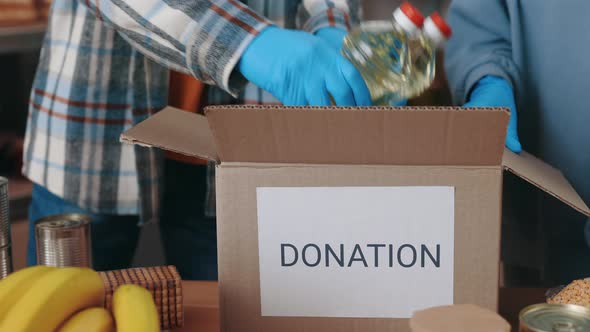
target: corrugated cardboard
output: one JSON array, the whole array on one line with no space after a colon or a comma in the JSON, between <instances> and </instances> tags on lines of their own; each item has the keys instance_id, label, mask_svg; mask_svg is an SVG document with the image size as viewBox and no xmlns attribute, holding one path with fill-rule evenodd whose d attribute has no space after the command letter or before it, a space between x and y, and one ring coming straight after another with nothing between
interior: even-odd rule
<instances>
[{"instance_id":1,"label":"corrugated cardboard","mask_svg":"<svg viewBox=\"0 0 590 332\"><path fill-rule=\"evenodd\" d=\"M459 108L431 110L427 109L416 109L412 112L400 111L349 109L330 110L319 108L285 110L279 107L268 107L263 110L250 106L228 108L216 107L208 108L207 114L220 158L224 162L302 163L317 164L423 165L500 165L503 151L502 145L507 114L501 111L470 112Z\"/></svg>"},{"instance_id":2,"label":"corrugated cardboard","mask_svg":"<svg viewBox=\"0 0 590 332\"><path fill-rule=\"evenodd\" d=\"M568 205L577 211L585 215L590 217L590 210L585 203L566 179L560 171L529 154L527 152L523 152L518 155L507 150L504 154L503 161L504 168L514 174L532 184L538 188L544 191Z\"/></svg>"},{"instance_id":3,"label":"corrugated cardboard","mask_svg":"<svg viewBox=\"0 0 590 332\"><path fill-rule=\"evenodd\" d=\"M259 283L256 197L255 193L256 187L273 186L283 187L302 186L434 186L443 185L456 187L455 234L455 303L474 303L496 311L500 230L499 199L501 192L500 169L492 167L457 167L423 166L410 167L396 166L352 166L292 165L272 166L237 164L221 164L217 174L218 205L219 271L223 325L225 331L327 331L407 331L407 320L395 319L282 318L260 316L260 287ZM235 222L222 222L229 219ZM371 280L360 280L367 283Z\"/></svg>"},{"instance_id":4,"label":"corrugated cardboard","mask_svg":"<svg viewBox=\"0 0 590 332\"><path fill-rule=\"evenodd\" d=\"M172 108L169 108L157 113L147 120L142 122L126 131L121 138L124 142L141 145L148 147L155 147L160 148L189 156L197 156L208 160L217 161L217 150L207 120L204 116L179 110Z\"/></svg>"},{"instance_id":5,"label":"corrugated cardboard","mask_svg":"<svg viewBox=\"0 0 590 332\"><path fill-rule=\"evenodd\" d=\"M342 109L270 107L234 107L209 107L205 117L168 108L126 132L121 139L126 142L156 147L220 162L217 173L218 240L221 314L223 331L409 331L407 319L276 317L261 317L256 192L257 187L434 186L455 186L455 232L454 303L471 303L496 311L498 299L502 166L581 212L590 215L588 208L560 172L527 154L515 155L503 149L508 113L501 109L474 110L460 108L426 108Z\"/></svg>"}]
</instances>

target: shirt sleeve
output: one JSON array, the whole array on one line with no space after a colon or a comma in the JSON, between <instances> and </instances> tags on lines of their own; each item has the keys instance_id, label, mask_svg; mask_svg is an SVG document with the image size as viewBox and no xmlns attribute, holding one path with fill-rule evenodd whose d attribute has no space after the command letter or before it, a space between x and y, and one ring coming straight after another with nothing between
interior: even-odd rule
<instances>
[{"instance_id":1,"label":"shirt sleeve","mask_svg":"<svg viewBox=\"0 0 590 332\"><path fill-rule=\"evenodd\" d=\"M472 89L482 77L489 75L498 76L506 79L517 94L521 83L521 73L512 56L511 24L506 1L472 0L454 0L449 9L448 20L453 30L453 35L448 42L445 51L445 69L455 104L463 105L467 100Z\"/></svg>"},{"instance_id":2,"label":"shirt sleeve","mask_svg":"<svg viewBox=\"0 0 590 332\"><path fill-rule=\"evenodd\" d=\"M190 0L79 0L100 20L117 31L138 50L151 59L173 70L192 75L204 83L217 85L235 96L245 83L245 78L234 69L246 47L258 33L271 23L237 0Z\"/></svg>"},{"instance_id":3,"label":"shirt sleeve","mask_svg":"<svg viewBox=\"0 0 590 332\"><path fill-rule=\"evenodd\" d=\"M299 29L313 33L322 28L327 27L337 27L344 30L348 30L359 22L362 14L362 9L360 5L360 0L303 0L299 7L297 21Z\"/></svg>"}]
</instances>

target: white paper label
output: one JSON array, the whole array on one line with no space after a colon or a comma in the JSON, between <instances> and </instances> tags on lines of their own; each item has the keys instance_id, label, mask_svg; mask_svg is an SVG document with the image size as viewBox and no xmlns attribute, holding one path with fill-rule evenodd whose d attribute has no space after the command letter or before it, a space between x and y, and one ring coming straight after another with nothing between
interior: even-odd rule
<instances>
[{"instance_id":1,"label":"white paper label","mask_svg":"<svg viewBox=\"0 0 590 332\"><path fill-rule=\"evenodd\" d=\"M454 187L301 187L287 188L265 187L257 189L261 307L262 316L389 318L409 318L415 310L453 303L454 237Z\"/></svg>"}]
</instances>

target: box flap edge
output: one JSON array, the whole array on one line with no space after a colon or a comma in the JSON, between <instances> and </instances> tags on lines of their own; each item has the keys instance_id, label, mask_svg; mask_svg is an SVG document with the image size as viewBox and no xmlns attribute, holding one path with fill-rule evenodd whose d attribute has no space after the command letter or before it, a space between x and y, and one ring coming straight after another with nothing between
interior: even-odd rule
<instances>
[{"instance_id":1,"label":"box flap edge","mask_svg":"<svg viewBox=\"0 0 590 332\"><path fill-rule=\"evenodd\" d=\"M457 107L322 107L292 107L277 105L217 105L205 107L205 112L211 127L220 158L224 162L259 162L282 163L331 164L427 165L501 166L505 134L510 114L503 108L472 109ZM409 150L407 142L412 142L416 147Z\"/></svg>"},{"instance_id":2,"label":"box flap edge","mask_svg":"<svg viewBox=\"0 0 590 332\"><path fill-rule=\"evenodd\" d=\"M181 110L171 107L167 107L150 117L127 130L120 135L120 143L152 148L153 147L181 154L187 156L200 158L219 163L217 151L207 120L205 116Z\"/></svg>"},{"instance_id":3,"label":"box flap edge","mask_svg":"<svg viewBox=\"0 0 590 332\"><path fill-rule=\"evenodd\" d=\"M519 154L516 154L506 149L504 153L503 162L503 168L508 171L564 203L585 216L590 217L590 209L561 172L537 158L524 151Z\"/></svg>"}]
</instances>

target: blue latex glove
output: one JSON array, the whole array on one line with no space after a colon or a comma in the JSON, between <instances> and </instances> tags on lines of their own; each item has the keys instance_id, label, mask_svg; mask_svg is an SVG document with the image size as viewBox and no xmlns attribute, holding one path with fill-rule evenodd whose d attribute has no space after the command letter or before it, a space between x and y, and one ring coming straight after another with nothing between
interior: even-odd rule
<instances>
[{"instance_id":1,"label":"blue latex glove","mask_svg":"<svg viewBox=\"0 0 590 332\"><path fill-rule=\"evenodd\" d=\"M285 105L294 106L331 106L330 94L338 106L369 106L371 103L369 91L360 74L353 65L340 55L339 51L327 46L323 40L307 32L288 30L275 27L268 27L261 32L246 49L241 58L238 67L243 76L256 85L270 93Z\"/></svg>"},{"instance_id":2,"label":"blue latex glove","mask_svg":"<svg viewBox=\"0 0 590 332\"><path fill-rule=\"evenodd\" d=\"M510 118L507 131L506 141L505 143L507 148L516 153L520 153L522 149L518 136L517 129L517 113L514 94L513 90L509 83L504 79L496 76L485 76L477 83L470 95L469 102L464 105L464 107L508 107L510 110Z\"/></svg>"},{"instance_id":3,"label":"blue latex glove","mask_svg":"<svg viewBox=\"0 0 590 332\"><path fill-rule=\"evenodd\" d=\"M332 27L326 27L316 30L315 35L323 40L330 46L334 49L338 51L342 49L344 37L347 35L347 31L340 28Z\"/></svg>"}]
</instances>

